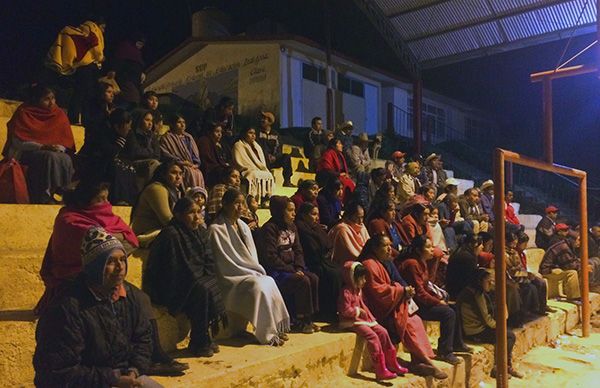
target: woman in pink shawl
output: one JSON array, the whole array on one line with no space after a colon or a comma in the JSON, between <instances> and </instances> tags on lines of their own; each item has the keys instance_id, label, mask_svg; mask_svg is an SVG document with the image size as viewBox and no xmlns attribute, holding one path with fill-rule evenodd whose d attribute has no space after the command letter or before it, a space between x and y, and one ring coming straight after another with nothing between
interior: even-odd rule
<instances>
[{"instance_id":1,"label":"woman in pink shawl","mask_svg":"<svg viewBox=\"0 0 600 388\"><path fill-rule=\"evenodd\" d=\"M48 244L40 273L46 289L35 309L36 314L40 315L45 309L61 292L65 284L76 277L81 271L82 265L80 249L80 241L91 226L100 226L122 242L129 253L138 247L138 241L134 233L126 223L112 212L112 206L108 201L108 183L93 183L81 182L74 191L66 193L64 199L66 206L61 208L55 220L53 231Z\"/></svg>"},{"instance_id":2,"label":"woman in pink shawl","mask_svg":"<svg viewBox=\"0 0 600 388\"><path fill-rule=\"evenodd\" d=\"M346 208L342 220L331 229L328 235L332 242L333 246L332 257L332 261L342 267L346 261L356 261L369 237L367 229L363 223L364 215L364 209L359 203L350 203Z\"/></svg>"},{"instance_id":3,"label":"woman in pink shawl","mask_svg":"<svg viewBox=\"0 0 600 388\"><path fill-rule=\"evenodd\" d=\"M163 155L178 161L183 165L184 171L184 184L186 188L200 187L204 188L205 184L203 174L200 169L201 160L198 148L194 139L190 134L186 132L186 121L183 116L176 114L170 124L170 130L161 137L160 146Z\"/></svg>"},{"instance_id":4,"label":"woman in pink shawl","mask_svg":"<svg viewBox=\"0 0 600 388\"><path fill-rule=\"evenodd\" d=\"M432 376L439 380L447 378L446 374L433 365L432 359L435 355L430 344L422 321L412 308L414 304L411 300L415 293L414 288L408 285L400 276L395 267L391 262L391 242L388 236L378 234L372 237L364 247L360 255L359 260L368 271L366 284L363 290L366 303L379 323L387 329L393 342L402 342L405 349L411 353L411 363L409 368L413 373Z\"/></svg>"}]
</instances>

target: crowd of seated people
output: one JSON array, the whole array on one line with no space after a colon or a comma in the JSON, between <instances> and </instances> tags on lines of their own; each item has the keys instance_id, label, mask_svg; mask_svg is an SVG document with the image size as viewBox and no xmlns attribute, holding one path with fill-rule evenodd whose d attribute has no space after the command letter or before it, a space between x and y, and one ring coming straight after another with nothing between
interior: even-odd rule
<instances>
[{"instance_id":1,"label":"crowd of seated people","mask_svg":"<svg viewBox=\"0 0 600 388\"><path fill-rule=\"evenodd\" d=\"M444 379L448 376L433 364L433 358L455 365L461 363L460 353L473 351L464 341L494 343L496 306L492 291L494 214L492 209L494 184L490 179L459 194L459 180L447 177L440 154L413 157L396 150L382 168L376 168L371 156L371 141L364 132L353 138L354 123L346 121L333 132L325 130L319 117L312 118L304 152L317 176L297 182L298 190L290 197L275 195L274 168L283 168L283 187L294 187L291 155L284 153L274 113L261 111L254 126L236 128L234 100L226 98L205 112L202 126L187 127L186 118L178 113L162 118L157 94L151 91L117 104L114 81L99 81L84 118L86 142L77 154L67 115L56 105L52 89L38 85L10 120L4 154L28 166L28 185L34 203L65 202L58 214L40 273L47 289L36 308L39 319L35 358L36 382L48 381L50 385L154 385L148 375L181 374L188 366L174 360L162 350L153 306L165 307L172 316L183 314L191 321L189 353L206 358L220 351L214 337L224 328L231 336L249 335L262 345L284 346L290 331L308 334L321 330L315 322L327 322L365 337L378 379L389 379L409 372ZM505 202L508 324L512 329L549 312L546 295L558 296L560 282L568 300L580 304L581 263L579 256L579 233L590 233L590 285L600 285L600 224L584 232L558 221L558 208L549 205L536 230L535 244L546 251L538 271L528 269L526 249L530 240L511 203L514 194L508 190ZM143 292L125 281L128 255L138 247L150 249L143 271ZM440 322L441 331L435 353L428 340L423 320ZM132 205L130 226L113 214L111 205ZM407 369L399 365L394 345L401 343L411 356ZM258 207L269 208L272 217L262 225L257 214ZM509 373L522 378L514 366L509 352ZM514 345L514 334L509 330L509 351Z\"/></svg>"}]
</instances>

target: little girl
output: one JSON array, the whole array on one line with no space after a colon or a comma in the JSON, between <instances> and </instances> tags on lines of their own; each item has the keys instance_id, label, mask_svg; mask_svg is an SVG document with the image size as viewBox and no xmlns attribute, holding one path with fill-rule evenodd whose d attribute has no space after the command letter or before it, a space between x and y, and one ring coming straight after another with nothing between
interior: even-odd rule
<instances>
[{"instance_id":1,"label":"little girl","mask_svg":"<svg viewBox=\"0 0 600 388\"><path fill-rule=\"evenodd\" d=\"M396 350L390 339L387 330L377 322L363 300L361 290L366 282L367 271L361 263L348 261L344 265L343 273L345 284L338 302L339 324L341 328L345 328L354 332L365 339L375 367L376 376L377 380L393 379L399 375L403 375L409 371L398 364Z\"/></svg>"},{"instance_id":2,"label":"little girl","mask_svg":"<svg viewBox=\"0 0 600 388\"><path fill-rule=\"evenodd\" d=\"M259 225L259 218L257 212L259 205L256 197L252 195L247 195L246 200L247 206L249 211L247 215L243 215L241 218L250 228L252 232L258 229Z\"/></svg>"}]
</instances>

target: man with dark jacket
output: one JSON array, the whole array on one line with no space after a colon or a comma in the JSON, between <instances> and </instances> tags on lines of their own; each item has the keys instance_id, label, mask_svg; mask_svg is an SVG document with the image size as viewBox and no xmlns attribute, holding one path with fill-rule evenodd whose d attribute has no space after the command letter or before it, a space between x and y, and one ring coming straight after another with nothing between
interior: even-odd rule
<instances>
[{"instance_id":1,"label":"man with dark jacket","mask_svg":"<svg viewBox=\"0 0 600 388\"><path fill-rule=\"evenodd\" d=\"M83 238L82 249L83 270L81 275L70 285L61 299L54 304L41 316L36 329L37 346L34 354L33 363L36 372L34 382L39 387L73 386L84 387L133 387L137 386L156 387L161 385L142 374L149 368L152 349L151 327L148 320L140 311L140 290L124 280L127 272L127 256L121 242L99 227L90 229Z\"/></svg>"},{"instance_id":2,"label":"man with dark jacket","mask_svg":"<svg viewBox=\"0 0 600 388\"><path fill-rule=\"evenodd\" d=\"M260 112L260 130L257 141L261 147L264 153L268 167L270 170L281 167L283 168L284 187L295 187L291 182L291 177L293 173L291 161L291 155L282 153L282 144L280 140L280 135L272 129L275 119L274 113L269 112Z\"/></svg>"},{"instance_id":3,"label":"man with dark jacket","mask_svg":"<svg viewBox=\"0 0 600 388\"><path fill-rule=\"evenodd\" d=\"M545 217L542 218L536 227L536 233L535 242L537 247L545 250L550 247L552 237L556 234L555 227L558 213L559 209L557 207L550 205L545 210Z\"/></svg>"}]
</instances>

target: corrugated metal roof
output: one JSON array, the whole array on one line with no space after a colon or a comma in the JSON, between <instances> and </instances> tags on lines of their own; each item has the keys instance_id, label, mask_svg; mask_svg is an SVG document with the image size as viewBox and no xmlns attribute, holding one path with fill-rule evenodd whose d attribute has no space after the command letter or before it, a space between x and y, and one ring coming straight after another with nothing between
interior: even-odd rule
<instances>
[{"instance_id":1,"label":"corrugated metal roof","mask_svg":"<svg viewBox=\"0 0 600 388\"><path fill-rule=\"evenodd\" d=\"M420 62L431 67L475 57L522 47L544 41L548 41L591 32L596 20L596 0L404 0L372 0L380 7L400 36L408 45ZM577 24L580 13L581 18Z\"/></svg>"}]
</instances>

